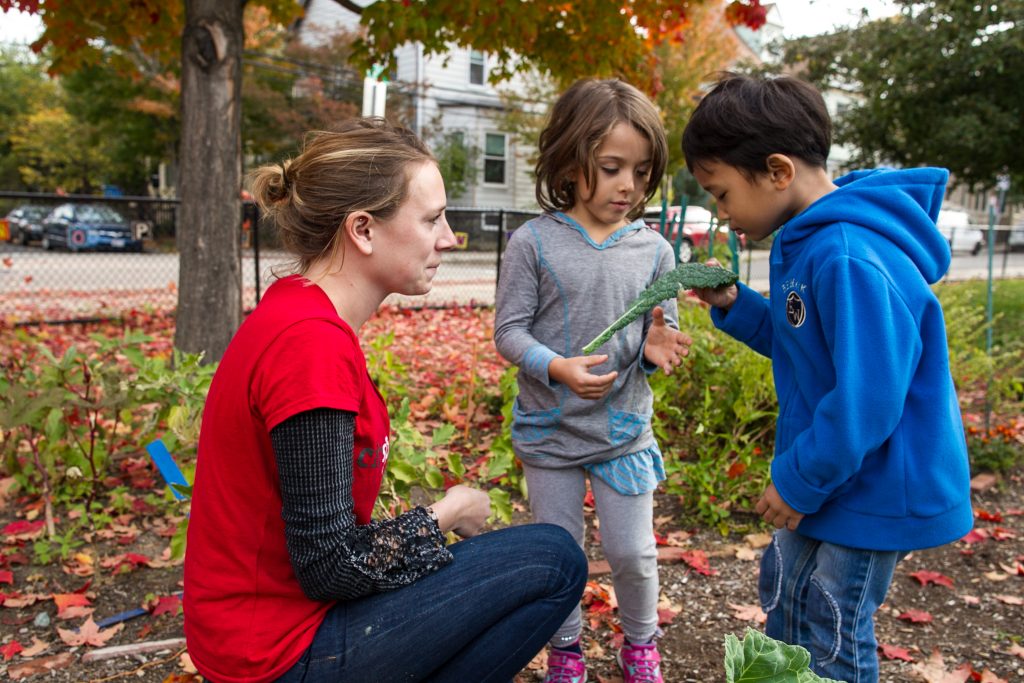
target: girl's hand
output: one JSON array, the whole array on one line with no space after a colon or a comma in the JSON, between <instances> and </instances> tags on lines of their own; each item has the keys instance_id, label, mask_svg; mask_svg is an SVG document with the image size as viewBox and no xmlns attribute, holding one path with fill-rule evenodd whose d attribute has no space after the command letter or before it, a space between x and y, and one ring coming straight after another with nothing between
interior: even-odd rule
<instances>
[{"instance_id":1,"label":"girl's hand","mask_svg":"<svg viewBox=\"0 0 1024 683\"><path fill-rule=\"evenodd\" d=\"M791 531L795 531L804 515L791 508L782 498L773 484L769 483L768 487L756 505L755 509L762 517L766 521L772 524L777 528L787 528Z\"/></svg>"},{"instance_id":2,"label":"girl's hand","mask_svg":"<svg viewBox=\"0 0 1024 683\"><path fill-rule=\"evenodd\" d=\"M581 398L591 400L596 400L604 397L611 389L618 374L616 371L602 375L591 374L589 369L608 360L608 355L594 355L566 358L554 358L547 367L550 378L569 387L571 391Z\"/></svg>"},{"instance_id":3,"label":"girl's hand","mask_svg":"<svg viewBox=\"0 0 1024 683\"><path fill-rule=\"evenodd\" d=\"M491 504L489 496L483 491L459 484L450 488L442 499L430 506L433 510L437 517L439 526L442 532L452 531L463 539L477 535L482 531L491 512Z\"/></svg>"},{"instance_id":4,"label":"girl's hand","mask_svg":"<svg viewBox=\"0 0 1024 683\"><path fill-rule=\"evenodd\" d=\"M723 309L727 311L735 302L738 295L738 287L734 284L718 288L696 288L692 290L697 297L710 305ZM706 265L711 266L720 267L720 263L714 258L707 260Z\"/></svg>"},{"instance_id":5,"label":"girl's hand","mask_svg":"<svg viewBox=\"0 0 1024 683\"><path fill-rule=\"evenodd\" d=\"M681 363L683 357L688 355L692 339L687 335L665 324L664 311L659 305L652 310L653 322L648 331L644 352L644 357L648 362L661 368L666 375L671 374L672 370Z\"/></svg>"}]
</instances>

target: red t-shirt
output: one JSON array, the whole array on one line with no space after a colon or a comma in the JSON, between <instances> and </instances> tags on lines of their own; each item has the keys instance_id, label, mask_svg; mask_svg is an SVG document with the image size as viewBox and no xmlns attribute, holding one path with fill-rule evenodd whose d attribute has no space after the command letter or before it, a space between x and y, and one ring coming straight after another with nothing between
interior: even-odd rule
<instances>
[{"instance_id":1,"label":"red t-shirt","mask_svg":"<svg viewBox=\"0 0 1024 683\"><path fill-rule=\"evenodd\" d=\"M234 336L216 372L205 404L184 565L185 635L192 660L202 674L218 682L270 682L292 667L309 645L332 602L311 601L304 594L293 571L286 547L277 469L269 435L270 430L291 416L316 408L332 408L356 413L353 498L357 524L367 524L381 483L389 448L389 422L385 405L367 373L366 362L353 330L340 318L323 290L297 275L277 281Z\"/></svg>"}]
</instances>

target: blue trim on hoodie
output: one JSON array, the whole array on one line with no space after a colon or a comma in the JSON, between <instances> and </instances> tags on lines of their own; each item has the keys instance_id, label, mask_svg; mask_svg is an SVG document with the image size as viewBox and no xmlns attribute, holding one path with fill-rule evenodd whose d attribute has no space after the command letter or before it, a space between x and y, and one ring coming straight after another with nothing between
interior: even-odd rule
<instances>
[{"instance_id":1,"label":"blue trim on hoodie","mask_svg":"<svg viewBox=\"0 0 1024 683\"><path fill-rule=\"evenodd\" d=\"M935 546L962 538L972 527L968 462L962 420L949 366L946 332L941 307L929 285L940 279L950 264L949 246L934 225L949 174L942 168L858 171L836 181L838 187L782 226L772 247L769 298L742 286L728 314L717 308L711 312L716 326L772 359L779 406L772 479L783 500L805 515L797 530L810 537L847 546L875 550L909 550Z\"/></svg>"}]
</instances>

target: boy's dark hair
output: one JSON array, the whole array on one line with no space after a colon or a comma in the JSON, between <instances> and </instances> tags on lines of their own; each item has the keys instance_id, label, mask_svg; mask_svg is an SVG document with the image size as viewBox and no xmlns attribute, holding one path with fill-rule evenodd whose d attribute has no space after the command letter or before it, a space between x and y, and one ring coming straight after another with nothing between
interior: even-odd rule
<instances>
[{"instance_id":1,"label":"boy's dark hair","mask_svg":"<svg viewBox=\"0 0 1024 683\"><path fill-rule=\"evenodd\" d=\"M766 158L775 153L798 158L814 166L825 168L831 144L831 121L822 95L811 84L793 77L756 77L726 72L720 75L717 83L699 103L684 130L682 146L687 167L691 172L704 161L718 161L736 168L749 177L766 172Z\"/></svg>"},{"instance_id":2,"label":"boy's dark hair","mask_svg":"<svg viewBox=\"0 0 1024 683\"><path fill-rule=\"evenodd\" d=\"M646 203L657 190L667 164L668 150L663 126L656 108L646 96L633 86L618 79L583 79L576 82L560 96L552 108L546 125L539 138L536 172L536 197L539 205L547 212L570 210L576 201L574 175L581 168L588 185L592 185L597 175L596 151L607 134L619 123L629 124L651 143L651 166L650 177L643 201L627 215L632 220L642 215Z\"/></svg>"}]
</instances>

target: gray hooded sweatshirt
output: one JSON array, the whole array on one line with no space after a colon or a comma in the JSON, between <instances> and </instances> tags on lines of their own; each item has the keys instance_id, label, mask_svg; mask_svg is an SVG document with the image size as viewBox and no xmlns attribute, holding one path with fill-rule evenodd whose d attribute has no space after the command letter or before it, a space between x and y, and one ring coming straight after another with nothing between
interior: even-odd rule
<instances>
[{"instance_id":1,"label":"gray hooded sweatshirt","mask_svg":"<svg viewBox=\"0 0 1024 683\"><path fill-rule=\"evenodd\" d=\"M607 362L591 369L596 374L620 372L609 395L599 400L584 400L548 376L548 365L553 358L583 356L582 349L625 311L633 299L675 265L672 248L662 236L638 220L617 231L600 244L594 242L580 225L564 214L546 214L524 224L513 233L504 252L496 301L495 342L500 355L518 367L519 394L514 405L512 439L517 455L536 467L563 468L604 461L656 446L650 424L653 398L646 376L656 368L643 360L643 348L652 319L650 312L617 333L594 354L608 354ZM662 302L668 325L678 327L675 300Z\"/></svg>"}]
</instances>

